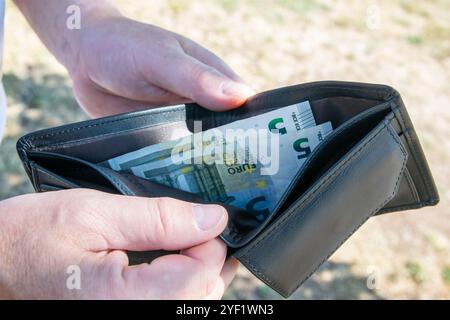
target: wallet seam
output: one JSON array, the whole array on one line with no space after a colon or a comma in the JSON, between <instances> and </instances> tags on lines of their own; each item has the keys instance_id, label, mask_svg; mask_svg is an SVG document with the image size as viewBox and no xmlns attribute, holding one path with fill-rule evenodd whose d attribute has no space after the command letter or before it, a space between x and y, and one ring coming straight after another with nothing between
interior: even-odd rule
<instances>
[{"instance_id":1,"label":"wallet seam","mask_svg":"<svg viewBox=\"0 0 450 320\"><path fill-rule=\"evenodd\" d=\"M39 173L44 174L50 175L52 179L56 180L56 181L66 185L72 182L68 181L66 181L58 176L58 175L50 171L46 172L44 168L41 168L35 165L36 164L31 164L32 169L35 174L36 172L35 180L40 192L40 186L45 184L46 183L41 183L39 176Z\"/></svg>"},{"instance_id":2,"label":"wallet seam","mask_svg":"<svg viewBox=\"0 0 450 320\"><path fill-rule=\"evenodd\" d=\"M36 167L35 167L33 163L30 162L30 166L32 169L32 176L34 181L35 187L37 190L37 191L41 192L42 191L40 185L41 187L41 185L38 172Z\"/></svg>"},{"instance_id":3,"label":"wallet seam","mask_svg":"<svg viewBox=\"0 0 450 320\"><path fill-rule=\"evenodd\" d=\"M409 132L409 127L407 125L403 112L402 107L398 106L397 107L397 102L393 101L395 108L395 110L398 110L401 118L400 122L401 122L404 128L408 129L404 131L404 134L408 143L412 150L412 156L419 170L418 170L426 188L428 194L428 198L433 198L432 195L434 193L431 187L427 178L426 179L427 174L423 173L428 171L423 167L422 162L423 161L418 161L417 154L416 156L417 148L416 144L413 140ZM398 94L396 98L399 98Z\"/></svg>"},{"instance_id":4,"label":"wallet seam","mask_svg":"<svg viewBox=\"0 0 450 320\"><path fill-rule=\"evenodd\" d=\"M330 139L333 139L339 135L341 135L343 131L346 131L353 128L353 126L357 125L362 119L356 116L337 128L328 136L326 138L323 142L319 144L310 157L308 157L300 170L295 176L293 180L295 181L299 179L309 168L311 164L315 159L320 152L329 146ZM364 119L368 117L372 116L377 113L377 110L371 110L365 115ZM377 105L378 107L384 104L389 104L388 102L384 102Z\"/></svg>"},{"instance_id":5,"label":"wallet seam","mask_svg":"<svg viewBox=\"0 0 450 320\"><path fill-rule=\"evenodd\" d=\"M127 181L127 182L131 184L139 190L144 194L146 194L146 191L144 187L131 179L130 179L125 175L121 175L121 177ZM135 196L135 193L134 194Z\"/></svg>"},{"instance_id":6,"label":"wallet seam","mask_svg":"<svg viewBox=\"0 0 450 320\"><path fill-rule=\"evenodd\" d=\"M169 114L179 112L179 110L162 110L158 111L154 110L147 113L136 115L118 119L113 119L97 123L94 123L76 127L66 129L58 131L52 132L38 136L32 136L28 138L25 138L25 142L29 143L35 148L37 147L32 144L32 142L41 140L45 138L55 137L59 135L94 127L103 126L107 124L129 120L148 116L150 112L151 115L162 114ZM357 88L350 88L343 86L329 85L331 86L324 85L312 89L312 91L328 90L331 89L346 91L367 92L373 92L374 90L369 88L365 89ZM287 90L283 93L290 93L294 91L298 91L298 88L293 87L293 88ZM378 94L383 91L387 93L387 89L382 90L380 89L375 89ZM387 99L383 99L383 103L389 101L391 98ZM261 98L256 97L255 101L262 99L263 95Z\"/></svg>"},{"instance_id":7,"label":"wallet seam","mask_svg":"<svg viewBox=\"0 0 450 320\"><path fill-rule=\"evenodd\" d=\"M25 142L31 143L35 141L44 140L42 139L58 136L58 135L70 133L75 131L79 131L84 129L96 127L118 122L144 117L148 117L150 115L146 113L118 119L113 119L97 123L94 123L86 125L74 127L37 136L25 138ZM156 110L151 112L152 115L163 114L169 114L179 112L179 110L164 110L156 111ZM35 148L37 148L32 144L30 144Z\"/></svg>"},{"instance_id":8,"label":"wallet seam","mask_svg":"<svg viewBox=\"0 0 450 320\"><path fill-rule=\"evenodd\" d=\"M292 290L288 294L290 295L302 285L311 275L317 271L317 270L325 261L329 259L332 254L346 241L365 223L368 219L382 208L395 196L397 189L404 171L406 167L407 159L407 155L402 147L401 148L404 158L401 169L396 181L393 192L376 208L363 218L360 224L359 224L332 250L330 254L329 254L315 267L313 271L301 280L297 286ZM388 130L396 143L401 146L401 145L395 139L389 127L387 127Z\"/></svg>"},{"instance_id":9,"label":"wallet seam","mask_svg":"<svg viewBox=\"0 0 450 320\"><path fill-rule=\"evenodd\" d=\"M320 87L313 88L308 92L315 91L326 90L328 89L341 90L349 92L353 91L360 92L372 92L375 90L369 88L365 89L361 88L354 88L344 87L333 85L328 85L330 86L325 85ZM390 91L388 86L384 89L375 89L377 94L379 95L378 99L382 99L384 103L392 99L392 93L396 91L391 88ZM286 88L286 90L282 93L286 93L289 94L292 92L298 92L298 87L294 86L292 87ZM388 93L391 95L387 98L381 96L380 93ZM258 102L259 99L263 99L265 97L263 96L259 97L256 97L254 101ZM388 92L389 89L390 92Z\"/></svg>"},{"instance_id":10,"label":"wallet seam","mask_svg":"<svg viewBox=\"0 0 450 320\"><path fill-rule=\"evenodd\" d=\"M295 210L306 202L315 195L316 195L317 191L329 181L339 174L340 174L344 166L360 153L363 148L364 148L376 138L386 126L384 125L379 128L376 132L373 137L360 146L358 149L354 151L353 155L344 162L340 164L330 176L315 187L313 191L301 202L289 209L290 212L285 216L279 219L281 220L274 223L271 231L260 239L254 244L249 247L247 251L251 250L267 237L270 236L277 227L293 215Z\"/></svg>"},{"instance_id":11,"label":"wallet seam","mask_svg":"<svg viewBox=\"0 0 450 320\"><path fill-rule=\"evenodd\" d=\"M45 146L39 146L41 147L34 146L32 151L51 152L63 150L63 149L85 145L85 144L95 142L104 138L113 138L128 131L134 131L131 129L126 129L128 130L116 131L118 132L100 134L95 136L80 139L61 142L56 143ZM155 124L146 125L138 128L138 130L153 128L163 125L167 125L169 123L153 123ZM175 123L174 121L169 124ZM127 120L129 119L124 119Z\"/></svg>"},{"instance_id":12,"label":"wallet seam","mask_svg":"<svg viewBox=\"0 0 450 320\"><path fill-rule=\"evenodd\" d=\"M429 200L431 201L426 201L409 205L403 205L385 209L380 210L380 213L386 213L395 212L399 211L404 210L416 209L421 208L425 206L429 206L434 205L437 203L435 200Z\"/></svg>"},{"instance_id":13,"label":"wallet seam","mask_svg":"<svg viewBox=\"0 0 450 320\"><path fill-rule=\"evenodd\" d=\"M408 169L407 167L404 173L405 179L408 185L410 192L411 195L416 203L420 203L420 198L417 191L415 187L413 188L414 183L410 174L409 173Z\"/></svg>"},{"instance_id":14,"label":"wallet seam","mask_svg":"<svg viewBox=\"0 0 450 320\"><path fill-rule=\"evenodd\" d=\"M391 200L394 195L403 172L406 165L407 155L405 151L397 139L396 139L388 125L386 123L379 128L372 138L355 150L354 154L337 168L334 174L330 175L327 179L318 185L315 189L306 199L290 210L291 212L272 227L274 228L246 250L246 253L258 246L260 246L260 243L275 232L278 228L294 215L295 212L299 207L312 198L317 195L318 191L328 184L328 182L340 174L350 161L360 154L364 148L365 148L386 128L392 137L396 144L400 146L401 151L405 157L402 166L401 170L396 182L393 193L380 205L370 213L367 217L363 219L361 223L354 228L344 240L337 245L335 249L318 264L309 275L300 280L298 285L294 289L287 293L288 296L293 292L307 279L340 247L342 243L346 241L367 219L382 208L387 202ZM266 275L250 262L249 258L246 256L245 260L252 270L261 277L274 288L281 292L285 292L278 284L269 279Z\"/></svg>"},{"instance_id":15,"label":"wallet seam","mask_svg":"<svg viewBox=\"0 0 450 320\"><path fill-rule=\"evenodd\" d=\"M120 191L129 196L133 196L135 195L133 191L128 188L121 180L110 174L98 166L96 166L96 169L101 173L114 182L113 184L117 189L118 187Z\"/></svg>"}]
</instances>

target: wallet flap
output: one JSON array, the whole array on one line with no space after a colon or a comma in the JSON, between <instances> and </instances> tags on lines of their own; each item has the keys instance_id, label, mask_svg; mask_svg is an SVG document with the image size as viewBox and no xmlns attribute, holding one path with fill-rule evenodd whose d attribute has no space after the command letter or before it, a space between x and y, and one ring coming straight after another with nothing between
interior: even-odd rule
<instances>
[{"instance_id":1,"label":"wallet flap","mask_svg":"<svg viewBox=\"0 0 450 320\"><path fill-rule=\"evenodd\" d=\"M400 180L405 169L408 156L405 148L388 120L384 121L359 143L281 216L276 220L250 244L236 252L235 256L258 277L281 294L287 297L325 261L355 230L393 198L397 192Z\"/></svg>"}]
</instances>

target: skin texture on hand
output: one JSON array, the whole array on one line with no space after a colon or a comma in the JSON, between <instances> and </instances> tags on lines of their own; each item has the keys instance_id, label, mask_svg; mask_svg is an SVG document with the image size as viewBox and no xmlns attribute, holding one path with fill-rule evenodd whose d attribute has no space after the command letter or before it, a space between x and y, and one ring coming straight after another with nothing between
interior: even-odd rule
<instances>
[{"instance_id":1,"label":"skin texture on hand","mask_svg":"<svg viewBox=\"0 0 450 320\"><path fill-rule=\"evenodd\" d=\"M126 197L85 190L72 190L43 194L27 195L0 202L0 298L172 298L220 298L233 277L238 264L235 259L225 262L226 247L217 237L226 226L226 215L213 226L203 230L193 217L212 217L211 211L207 214L197 213L201 207L171 199L147 199ZM214 111L223 111L240 106L254 93L220 58L191 40L166 30L126 18L107 0L14 0L44 44L67 69L73 82L75 96L82 107L93 117L98 117L161 105L169 105L194 101ZM124 250L159 250L181 250L180 254L163 256L148 264L130 267ZM81 267L82 290L69 290L66 285L68 267L73 265ZM81 9L81 29L67 29L67 8L74 5Z\"/></svg>"},{"instance_id":2,"label":"skin texture on hand","mask_svg":"<svg viewBox=\"0 0 450 320\"><path fill-rule=\"evenodd\" d=\"M226 226L227 216L225 209L214 205L197 205L168 198L150 198L127 197L90 190L78 189L20 196L0 202L0 224L2 228L0 235L0 298L38 299L219 299L235 274L238 264L233 258L226 261L226 245L216 238ZM129 266L125 250L135 251L160 250L181 250L179 254L172 254L158 257L149 264ZM80 289L72 289L66 285L71 265L80 268Z\"/></svg>"},{"instance_id":3,"label":"skin texture on hand","mask_svg":"<svg viewBox=\"0 0 450 320\"><path fill-rule=\"evenodd\" d=\"M141 107L183 103L193 101L214 111L222 111L240 106L253 93L223 61L212 53L194 42L177 34L149 25L121 17L104 20L81 30L80 50L76 67L68 70L74 82L75 95L82 106L93 116L100 116L107 112L117 113Z\"/></svg>"},{"instance_id":4,"label":"skin texture on hand","mask_svg":"<svg viewBox=\"0 0 450 320\"><path fill-rule=\"evenodd\" d=\"M214 54L193 41L175 33L154 26L129 19L123 16L107 1L96 1L94 6L91 1L79 0L62 0L57 2L48 0L35 1L15 0L34 29L46 45L67 68L73 81L75 96L82 107L92 116L97 117L149 107L182 103L194 101L205 107L215 111L223 111L240 106L254 93L231 69L226 63ZM77 4L81 9L81 29L67 30L65 23L67 5ZM46 10L53 14L39 12Z\"/></svg>"}]
</instances>

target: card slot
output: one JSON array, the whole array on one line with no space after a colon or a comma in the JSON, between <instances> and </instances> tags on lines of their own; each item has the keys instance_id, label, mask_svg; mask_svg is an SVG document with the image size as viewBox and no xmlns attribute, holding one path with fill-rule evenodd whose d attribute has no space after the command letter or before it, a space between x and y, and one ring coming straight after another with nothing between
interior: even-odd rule
<instances>
[{"instance_id":1,"label":"card slot","mask_svg":"<svg viewBox=\"0 0 450 320\"><path fill-rule=\"evenodd\" d=\"M79 186L73 182L41 166L35 162L31 160L30 165L31 169L32 167L33 184L36 190L41 191L49 191L51 187L55 188L64 189L79 188Z\"/></svg>"},{"instance_id":2,"label":"card slot","mask_svg":"<svg viewBox=\"0 0 450 320\"><path fill-rule=\"evenodd\" d=\"M28 155L31 165L32 174L37 175L40 179L34 179L35 188L39 191L40 184L52 183L49 178L41 174L43 168L48 174L54 177L60 177L61 180L69 182L68 188L76 186L80 187L93 189L110 193L132 195L132 192L120 182L115 180L106 170L88 162L83 160L54 153L46 152L30 152Z\"/></svg>"},{"instance_id":3,"label":"card slot","mask_svg":"<svg viewBox=\"0 0 450 320\"><path fill-rule=\"evenodd\" d=\"M152 145L165 141L172 140L174 134L177 130L184 131L188 131L185 121L175 121L174 123L166 124L154 124L150 126L146 126L141 128L136 128L131 131L127 130L104 134L82 139L68 141L37 148L32 151L56 153L85 160L94 163L98 163L115 157L128 152L139 149L143 146ZM96 151L99 149L103 151L100 153Z\"/></svg>"}]
</instances>

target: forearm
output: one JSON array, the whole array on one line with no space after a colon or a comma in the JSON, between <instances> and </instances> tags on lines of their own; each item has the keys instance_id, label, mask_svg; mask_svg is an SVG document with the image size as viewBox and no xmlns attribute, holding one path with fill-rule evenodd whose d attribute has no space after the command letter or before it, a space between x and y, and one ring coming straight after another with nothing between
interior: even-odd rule
<instances>
[{"instance_id":1,"label":"forearm","mask_svg":"<svg viewBox=\"0 0 450 320\"><path fill-rule=\"evenodd\" d=\"M37 1L29 0L14 0L14 1L42 41L46 46L62 64L69 68L72 64L76 63L76 59L78 48L79 38L81 34L81 29L104 18L119 16L120 14L111 2L106 0L41 0ZM67 12L68 7L75 5L80 9L80 30L76 29L72 29L68 27L68 20L72 14Z\"/></svg>"}]
</instances>

